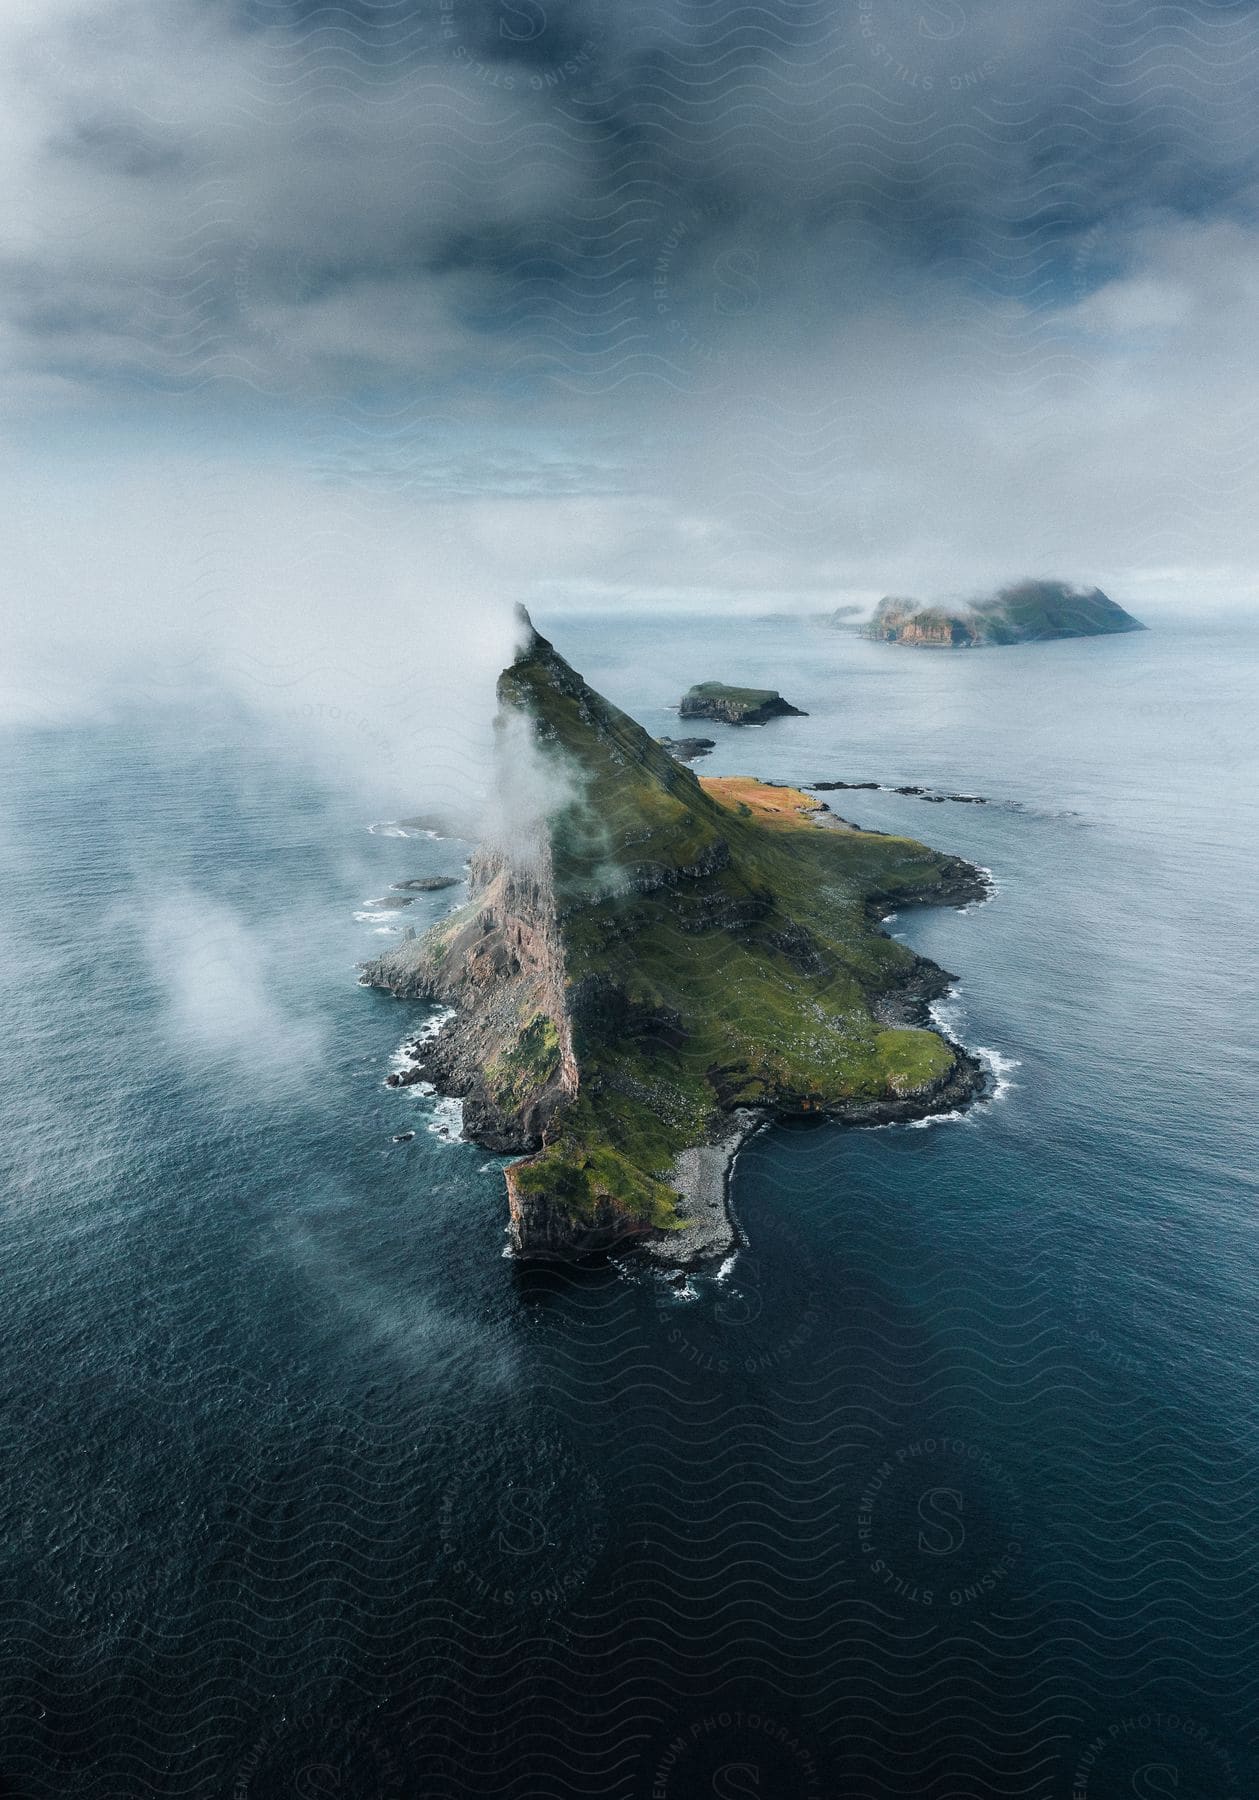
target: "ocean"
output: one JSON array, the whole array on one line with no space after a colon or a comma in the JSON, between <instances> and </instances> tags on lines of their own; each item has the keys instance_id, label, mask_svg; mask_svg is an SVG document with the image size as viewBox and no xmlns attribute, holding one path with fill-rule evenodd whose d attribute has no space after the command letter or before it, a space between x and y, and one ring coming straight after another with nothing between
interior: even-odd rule
<instances>
[{"instance_id":1,"label":"ocean","mask_svg":"<svg viewBox=\"0 0 1259 1800\"><path fill-rule=\"evenodd\" d=\"M808 716L727 729L698 772L885 785L825 797L860 825L911 833L991 869L996 892L983 907L905 912L888 927L959 977L941 1021L988 1062L994 1097L963 1117L860 1132L820 1124L763 1131L738 1156L732 1202L746 1242L728 1266L678 1288L634 1263L539 1271L505 1258L501 1160L459 1139L458 1105L383 1080L430 1010L358 986L356 966L401 929L440 916L457 889L386 906L394 881L460 871L469 845L369 813L324 761L296 759L226 695L187 705L129 702L96 719L0 734L4 1436L0 1792L8 1800L445 1796L1099 1800L1134 1794L1222 1800L1259 1791L1259 1248L1254 940L1259 625L1234 615L1151 616L1148 634L951 654L894 649L804 620L538 615L536 622L592 684L663 736L683 687L706 677L777 687Z\"/></svg>"}]
</instances>

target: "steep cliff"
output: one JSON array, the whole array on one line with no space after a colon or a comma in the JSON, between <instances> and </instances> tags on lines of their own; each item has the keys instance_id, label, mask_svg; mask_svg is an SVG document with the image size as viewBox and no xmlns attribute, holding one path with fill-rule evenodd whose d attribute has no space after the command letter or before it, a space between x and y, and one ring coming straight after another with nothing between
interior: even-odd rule
<instances>
[{"instance_id":1,"label":"steep cliff","mask_svg":"<svg viewBox=\"0 0 1259 1800\"><path fill-rule=\"evenodd\" d=\"M928 1027L926 1005L951 979L878 930L879 913L917 900L964 904L986 892L978 871L908 840L843 828L814 796L740 779L704 783L582 680L526 620L521 654L499 680L499 733L517 801L497 836L473 861L468 902L424 938L401 942L366 968L368 983L453 1007L453 1016L416 1051L415 1072L464 1099L465 1131L493 1149L522 1153L507 1172L511 1244L525 1254L560 1256L641 1240L667 1259L689 1261L730 1242L720 1189L730 1155L745 1131L763 1117L822 1114L863 1122L914 1117L965 1102L981 1088L979 1070L967 1055Z\"/></svg>"},{"instance_id":2,"label":"steep cliff","mask_svg":"<svg viewBox=\"0 0 1259 1800\"><path fill-rule=\"evenodd\" d=\"M1112 634L1146 629L1143 625L1099 589L1077 588L1063 582L1042 580L1017 583L989 597L956 607L926 606L912 599L884 598L863 633L872 639L906 645L950 648L1041 641L1058 638Z\"/></svg>"}]
</instances>

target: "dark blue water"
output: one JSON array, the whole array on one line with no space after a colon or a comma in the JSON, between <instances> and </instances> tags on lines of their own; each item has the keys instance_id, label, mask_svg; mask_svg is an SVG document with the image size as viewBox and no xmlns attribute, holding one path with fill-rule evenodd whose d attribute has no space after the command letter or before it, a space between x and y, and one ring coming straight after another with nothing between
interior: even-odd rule
<instances>
[{"instance_id":1,"label":"dark blue water","mask_svg":"<svg viewBox=\"0 0 1259 1800\"><path fill-rule=\"evenodd\" d=\"M750 1243L727 1277L678 1293L642 1272L528 1273L503 1259L499 1163L453 1137L452 1109L382 1085L395 1049L425 1012L356 986L355 960L451 902L437 893L396 915L367 905L403 877L459 869L463 845L371 831L362 807L220 702L0 738L2 812L4 1540L0 1793L10 1796L561 1796L987 1796L1250 1795L1259 1775L1259 1233L1256 1229L1254 858L1259 631L1219 618L1119 640L931 657L797 625L554 621L554 635L589 679L662 733L681 687L706 675L773 682L811 716L721 738L708 767L785 779L873 779L988 795L985 807L866 792L831 796L858 823L913 832L992 868L998 897L972 912L907 914L891 927L961 976L947 1020L1001 1075L999 1098L964 1120L871 1132L781 1129L756 1138L739 1159L734 1199Z\"/></svg>"}]
</instances>

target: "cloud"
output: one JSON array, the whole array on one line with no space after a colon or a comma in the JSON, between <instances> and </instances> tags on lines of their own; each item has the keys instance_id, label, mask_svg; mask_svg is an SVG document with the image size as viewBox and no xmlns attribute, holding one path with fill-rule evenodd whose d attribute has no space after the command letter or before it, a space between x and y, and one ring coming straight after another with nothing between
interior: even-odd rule
<instances>
[{"instance_id":1,"label":"cloud","mask_svg":"<svg viewBox=\"0 0 1259 1800\"><path fill-rule=\"evenodd\" d=\"M1250 6L1115 10L1097 0L1049 0L1032 10L990 0L866 0L834 9L653 0L614 10L582 0L298 4L296 0L55 0L8 8L0 25L0 150L7 168L0 275L0 347L27 515L33 625L45 629L50 592L99 666L165 633L248 684L335 669L320 703L401 716L406 703L365 698L397 657L389 634L441 616L452 633L515 598L677 596L728 605L959 586L1045 569L1120 586L1173 565L1226 587L1254 556L1242 492L1254 392L1241 332L1253 265L1259 15ZM43 666L70 668L73 644Z\"/></svg>"},{"instance_id":2,"label":"cloud","mask_svg":"<svg viewBox=\"0 0 1259 1800\"><path fill-rule=\"evenodd\" d=\"M287 1073L299 1080L320 1059L325 1047L326 1026L321 1020L292 1015L275 998L272 960L262 939L234 908L206 896L184 891L149 898L143 929L150 969L165 999L163 1020L174 1054L185 1064L227 1065L244 1074L274 1080Z\"/></svg>"},{"instance_id":3,"label":"cloud","mask_svg":"<svg viewBox=\"0 0 1259 1800\"><path fill-rule=\"evenodd\" d=\"M1255 115L1243 69L1259 28L1249 9L1129 16L1118 34L1096 0L1049 0L1034 13L982 0L927 6L869 0L847 9L704 8L680 0L619 11L579 3L350 6L192 4L192 0L62 1L46 10L8 9L0 34L0 77L10 98L0 135L7 173L0 310L25 373L194 385L228 380L269 390L354 383L370 371L436 384L509 366L572 380L669 364L678 328L711 311L704 273L724 252L744 257L784 303L841 318L879 298L868 277L956 264L982 286L1001 255L1007 291L1029 293L1089 230L1143 208L1222 209L1254 178ZM666 311L655 305L662 254L669 265Z\"/></svg>"}]
</instances>

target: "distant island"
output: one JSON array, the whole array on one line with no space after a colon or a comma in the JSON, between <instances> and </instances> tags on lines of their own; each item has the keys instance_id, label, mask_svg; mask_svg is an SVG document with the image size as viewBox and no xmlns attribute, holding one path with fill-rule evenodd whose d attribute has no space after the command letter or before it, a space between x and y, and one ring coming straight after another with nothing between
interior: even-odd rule
<instances>
[{"instance_id":1,"label":"distant island","mask_svg":"<svg viewBox=\"0 0 1259 1800\"><path fill-rule=\"evenodd\" d=\"M798 708L790 704L775 690L735 687L713 681L694 685L683 698L679 706L679 717L712 719L735 725L755 725L764 723L773 718L787 716L807 716Z\"/></svg>"},{"instance_id":2,"label":"distant island","mask_svg":"<svg viewBox=\"0 0 1259 1800\"><path fill-rule=\"evenodd\" d=\"M927 1003L947 991L953 978L879 929L881 915L917 902L963 905L986 896L986 878L971 865L906 838L863 832L838 820L816 796L743 777L702 780L588 685L522 616L523 647L498 682L500 740L520 766L522 728L553 804L528 842L482 846L471 862L468 901L423 936L401 941L365 967L363 983L454 1008L451 1016L418 1036L397 1082L424 1081L463 1100L464 1133L494 1151L518 1156L506 1169L510 1247L524 1256L567 1257L635 1243L679 1269L726 1252L735 1240L724 1198L728 1168L740 1141L766 1119L825 1115L857 1125L910 1120L970 1103L985 1087L978 1061L932 1028Z\"/></svg>"},{"instance_id":3,"label":"distant island","mask_svg":"<svg viewBox=\"0 0 1259 1800\"><path fill-rule=\"evenodd\" d=\"M1059 581L1029 580L1004 588L989 598L958 606L927 606L914 599L884 598L862 634L878 641L928 647L971 647L1012 644L1136 631L1147 628L1097 588L1078 588Z\"/></svg>"}]
</instances>

